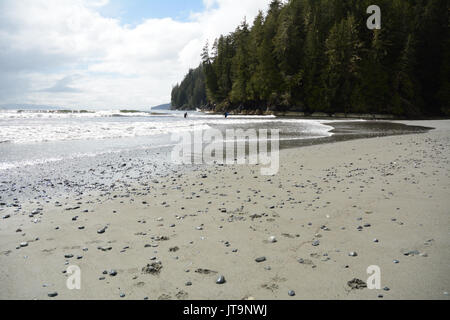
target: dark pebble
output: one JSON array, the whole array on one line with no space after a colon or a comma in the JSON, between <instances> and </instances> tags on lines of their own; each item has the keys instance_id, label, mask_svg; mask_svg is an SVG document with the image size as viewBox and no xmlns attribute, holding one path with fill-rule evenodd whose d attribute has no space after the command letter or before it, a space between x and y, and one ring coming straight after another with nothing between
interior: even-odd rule
<instances>
[{"instance_id":1,"label":"dark pebble","mask_svg":"<svg viewBox=\"0 0 450 320\"><path fill-rule=\"evenodd\" d=\"M256 258L255 260L258 264L259 263L266 261L266 257L258 257L260 258Z\"/></svg>"},{"instance_id":2,"label":"dark pebble","mask_svg":"<svg viewBox=\"0 0 450 320\"><path fill-rule=\"evenodd\" d=\"M216 284L224 284L226 281L224 276L222 274L221 277L220 275L216 281Z\"/></svg>"}]
</instances>

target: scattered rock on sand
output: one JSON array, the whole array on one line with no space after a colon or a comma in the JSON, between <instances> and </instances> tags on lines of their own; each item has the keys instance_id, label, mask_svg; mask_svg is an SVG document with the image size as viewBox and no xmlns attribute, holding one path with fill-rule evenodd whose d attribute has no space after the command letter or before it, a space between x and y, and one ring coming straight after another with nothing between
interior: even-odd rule
<instances>
[{"instance_id":1,"label":"scattered rock on sand","mask_svg":"<svg viewBox=\"0 0 450 320\"><path fill-rule=\"evenodd\" d=\"M107 228L108 227L105 227L100 229L96 232L99 234L101 234L105 233L105 232Z\"/></svg>"},{"instance_id":2,"label":"scattered rock on sand","mask_svg":"<svg viewBox=\"0 0 450 320\"><path fill-rule=\"evenodd\" d=\"M113 277L117 275L117 271L115 270L111 270L109 273L109 275Z\"/></svg>"},{"instance_id":3,"label":"scattered rock on sand","mask_svg":"<svg viewBox=\"0 0 450 320\"><path fill-rule=\"evenodd\" d=\"M363 281L359 279L355 278L350 281L347 282L348 286L353 290L354 289L363 289L367 287L367 284Z\"/></svg>"},{"instance_id":4,"label":"scattered rock on sand","mask_svg":"<svg viewBox=\"0 0 450 320\"><path fill-rule=\"evenodd\" d=\"M226 281L224 276L222 275L218 277L216 281L216 284L224 284Z\"/></svg>"},{"instance_id":5,"label":"scattered rock on sand","mask_svg":"<svg viewBox=\"0 0 450 320\"><path fill-rule=\"evenodd\" d=\"M266 261L266 257L262 256L264 257L259 257L254 260L258 263L260 263Z\"/></svg>"},{"instance_id":6,"label":"scattered rock on sand","mask_svg":"<svg viewBox=\"0 0 450 320\"><path fill-rule=\"evenodd\" d=\"M162 263L160 262L156 262L149 264L148 265L142 268L142 272L146 274L150 274L155 275L159 274L162 268Z\"/></svg>"},{"instance_id":7,"label":"scattered rock on sand","mask_svg":"<svg viewBox=\"0 0 450 320\"><path fill-rule=\"evenodd\" d=\"M211 274L216 274L217 272L212 270L199 268L200 269L195 270L195 273L204 274L206 275Z\"/></svg>"},{"instance_id":8,"label":"scattered rock on sand","mask_svg":"<svg viewBox=\"0 0 450 320\"><path fill-rule=\"evenodd\" d=\"M421 253L417 250L412 250L410 251L406 251L402 253L406 256L413 256L418 255Z\"/></svg>"}]
</instances>

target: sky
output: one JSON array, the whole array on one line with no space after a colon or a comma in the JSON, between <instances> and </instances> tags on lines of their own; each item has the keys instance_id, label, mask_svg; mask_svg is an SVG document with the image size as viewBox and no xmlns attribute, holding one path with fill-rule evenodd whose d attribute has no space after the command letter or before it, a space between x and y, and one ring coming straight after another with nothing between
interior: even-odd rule
<instances>
[{"instance_id":1,"label":"sky","mask_svg":"<svg viewBox=\"0 0 450 320\"><path fill-rule=\"evenodd\" d=\"M251 22L260 10L266 10L271 0L56 0L0 0L0 104L32 104L79 108L111 109L116 107L125 108L142 108L170 102L171 87L181 81L190 68L195 68L200 62L200 53L207 40L211 43L221 34L232 32L245 17Z\"/></svg>"}]
</instances>

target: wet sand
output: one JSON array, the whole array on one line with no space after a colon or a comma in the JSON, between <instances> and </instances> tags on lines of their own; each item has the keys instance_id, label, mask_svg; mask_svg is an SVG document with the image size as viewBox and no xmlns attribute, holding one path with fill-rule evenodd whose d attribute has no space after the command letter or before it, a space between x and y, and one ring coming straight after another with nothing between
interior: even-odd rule
<instances>
[{"instance_id":1,"label":"wet sand","mask_svg":"<svg viewBox=\"0 0 450 320\"><path fill-rule=\"evenodd\" d=\"M0 207L0 299L310 299L448 299L450 288L450 222L449 173L450 121L420 121L407 124L438 128L427 133L362 139L285 149L280 152L280 173L271 177L260 175L260 166L198 166L189 171L167 172L156 179L140 176L138 185L129 185L127 190L103 187L56 199L30 199L26 201L2 200ZM349 281L356 279L367 282L366 268L375 264L381 268L381 290L350 287ZM67 268L72 264L81 268L81 290L67 290ZM224 284L215 284L221 274L226 279ZM290 290L295 291L295 296L287 295ZM57 297L48 296L56 291Z\"/></svg>"}]
</instances>

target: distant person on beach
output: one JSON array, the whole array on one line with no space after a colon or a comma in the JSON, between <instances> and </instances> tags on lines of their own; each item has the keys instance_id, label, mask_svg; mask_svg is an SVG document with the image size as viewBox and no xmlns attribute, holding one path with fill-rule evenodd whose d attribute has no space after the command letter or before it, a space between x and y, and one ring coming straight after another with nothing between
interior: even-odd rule
<instances>
[{"instance_id":1,"label":"distant person on beach","mask_svg":"<svg viewBox=\"0 0 450 320\"><path fill-rule=\"evenodd\" d=\"M227 118L228 118L229 113L227 112L226 111L224 115L226 119Z\"/></svg>"},{"instance_id":2,"label":"distant person on beach","mask_svg":"<svg viewBox=\"0 0 450 320\"><path fill-rule=\"evenodd\" d=\"M184 118L187 118L188 117L188 113L187 112L184 114Z\"/></svg>"}]
</instances>

